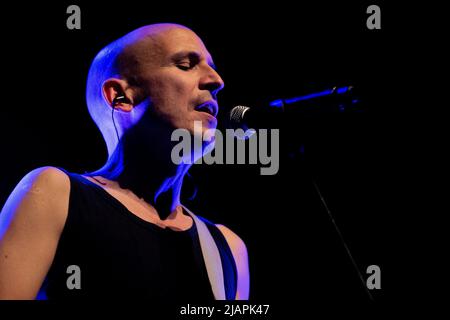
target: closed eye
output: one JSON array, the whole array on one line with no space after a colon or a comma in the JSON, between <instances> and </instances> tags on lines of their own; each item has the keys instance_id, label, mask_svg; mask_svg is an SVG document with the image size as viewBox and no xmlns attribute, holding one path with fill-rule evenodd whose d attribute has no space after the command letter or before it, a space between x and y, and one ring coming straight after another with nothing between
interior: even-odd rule
<instances>
[{"instance_id":1,"label":"closed eye","mask_svg":"<svg viewBox=\"0 0 450 320\"><path fill-rule=\"evenodd\" d=\"M190 70L192 67L190 65L182 64L178 64L177 67L178 68L181 70L186 71Z\"/></svg>"},{"instance_id":2,"label":"closed eye","mask_svg":"<svg viewBox=\"0 0 450 320\"><path fill-rule=\"evenodd\" d=\"M194 52L183 52L176 54L173 58L173 60L176 66L181 70L185 71L189 71L190 69L194 69L200 62L201 60L199 54L198 54Z\"/></svg>"}]
</instances>

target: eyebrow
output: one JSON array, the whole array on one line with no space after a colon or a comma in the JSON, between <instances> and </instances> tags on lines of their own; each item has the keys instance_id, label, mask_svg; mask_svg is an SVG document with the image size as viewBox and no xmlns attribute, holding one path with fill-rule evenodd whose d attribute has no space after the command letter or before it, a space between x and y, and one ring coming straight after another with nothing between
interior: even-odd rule
<instances>
[{"instance_id":1,"label":"eyebrow","mask_svg":"<svg viewBox=\"0 0 450 320\"><path fill-rule=\"evenodd\" d=\"M193 59L199 61L201 60L202 56L199 52L193 51L181 51L172 55L171 58L173 61L177 61L186 58ZM215 70L216 70L216 67L212 60L209 60L208 63L209 66Z\"/></svg>"}]
</instances>

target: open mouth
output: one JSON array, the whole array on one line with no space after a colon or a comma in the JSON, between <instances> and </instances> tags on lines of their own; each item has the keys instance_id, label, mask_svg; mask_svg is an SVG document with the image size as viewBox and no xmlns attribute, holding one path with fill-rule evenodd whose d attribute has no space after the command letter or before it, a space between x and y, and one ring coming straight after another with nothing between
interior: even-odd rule
<instances>
[{"instance_id":1,"label":"open mouth","mask_svg":"<svg viewBox=\"0 0 450 320\"><path fill-rule=\"evenodd\" d=\"M206 102L202 104L196 107L195 106L195 110L201 112L205 112L213 116L213 117L217 117L218 112L218 108L216 104L212 102Z\"/></svg>"}]
</instances>

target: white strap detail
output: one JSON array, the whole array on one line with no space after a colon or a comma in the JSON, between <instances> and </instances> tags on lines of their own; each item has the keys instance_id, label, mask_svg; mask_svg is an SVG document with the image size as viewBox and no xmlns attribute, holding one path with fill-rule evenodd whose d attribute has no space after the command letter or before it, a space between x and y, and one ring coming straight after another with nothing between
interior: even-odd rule
<instances>
[{"instance_id":1,"label":"white strap detail","mask_svg":"<svg viewBox=\"0 0 450 320\"><path fill-rule=\"evenodd\" d=\"M204 222L189 210L186 207L182 206L190 215L193 219L197 229L199 237L202 254L205 262L208 276L212 289L214 296L216 300L226 300L224 282L224 278L222 264L220 254L216 244L212 236Z\"/></svg>"}]
</instances>

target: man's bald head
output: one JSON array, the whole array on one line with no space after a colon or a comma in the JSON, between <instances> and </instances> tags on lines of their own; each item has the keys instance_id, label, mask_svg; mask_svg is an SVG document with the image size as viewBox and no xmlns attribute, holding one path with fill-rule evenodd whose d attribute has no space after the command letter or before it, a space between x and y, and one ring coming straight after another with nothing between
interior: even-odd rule
<instances>
[{"instance_id":1,"label":"man's bald head","mask_svg":"<svg viewBox=\"0 0 450 320\"><path fill-rule=\"evenodd\" d=\"M150 65L160 63L159 59L164 56L165 50L165 40L168 35L181 29L190 33L196 36L194 32L184 26L175 24L155 24L142 27L130 33L117 41L122 41L122 51L118 54L115 65L117 72L117 74L131 82L139 82L139 77L144 66L152 66Z\"/></svg>"},{"instance_id":2,"label":"man's bald head","mask_svg":"<svg viewBox=\"0 0 450 320\"><path fill-rule=\"evenodd\" d=\"M155 24L142 27L131 32L103 48L94 59L89 71L87 82L86 97L89 112L92 118L102 133L108 148L108 153L111 154L117 142L115 135L115 130L110 117L110 108L103 94L103 85L106 80L112 78L124 79L128 85L133 88L136 94L133 103L138 104L140 99L146 95L141 86L141 74L144 66L148 67L159 62L159 57L163 56L164 46L164 38L167 34L180 29L191 33L195 35L190 29L184 26L176 24L162 23L164 24Z\"/></svg>"}]
</instances>

